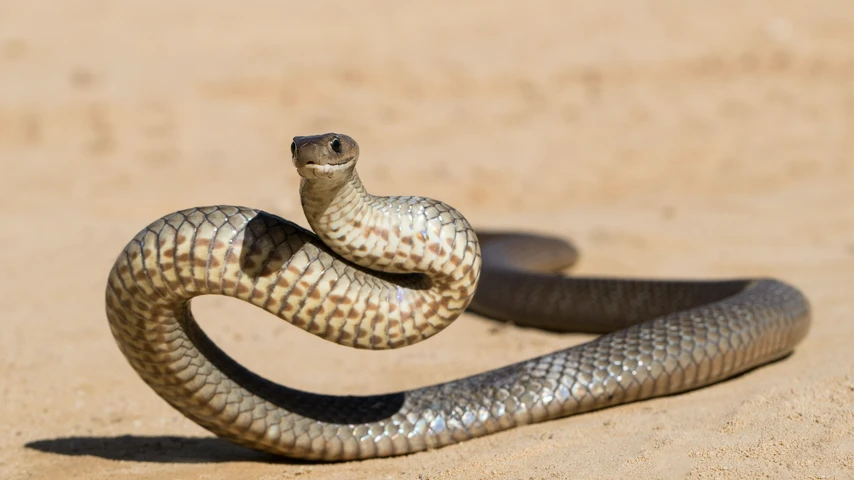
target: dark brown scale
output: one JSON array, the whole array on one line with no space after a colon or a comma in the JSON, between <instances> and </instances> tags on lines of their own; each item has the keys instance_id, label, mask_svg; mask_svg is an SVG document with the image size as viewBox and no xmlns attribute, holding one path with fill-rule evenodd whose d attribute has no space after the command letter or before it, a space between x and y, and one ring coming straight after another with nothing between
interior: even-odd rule
<instances>
[{"instance_id":1,"label":"dark brown scale","mask_svg":"<svg viewBox=\"0 0 854 480\"><path fill-rule=\"evenodd\" d=\"M299 327L303 327L307 325L308 321L303 318L299 315L294 315L291 320L291 323L295 326Z\"/></svg>"}]
</instances>

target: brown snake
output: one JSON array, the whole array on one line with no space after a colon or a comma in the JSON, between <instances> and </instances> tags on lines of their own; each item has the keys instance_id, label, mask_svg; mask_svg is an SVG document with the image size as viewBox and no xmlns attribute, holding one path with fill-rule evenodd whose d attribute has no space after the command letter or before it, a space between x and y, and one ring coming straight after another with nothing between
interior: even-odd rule
<instances>
[{"instance_id":1,"label":"brown snake","mask_svg":"<svg viewBox=\"0 0 854 480\"><path fill-rule=\"evenodd\" d=\"M796 288L772 279L717 281L673 281L567 277L555 272L575 261L575 250L561 240L521 234L480 233L480 242L465 217L443 202L417 197L379 197L367 194L354 169L360 148L346 135L327 134L293 139L293 161L301 178L302 207L316 235L290 222L258 210L229 206L198 207L167 215L141 230L120 254L110 274L106 294L106 315L119 348L143 380L178 411L217 435L255 449L291 457L328 460L359 459L409 453L444 446L513 427L709 385L787 355L808 332L810 321L809 302ZM275 384L248 371L215 346L193 319L189 300L203 294L219 294L240 298L322 338L357 348L380 349L411 345L439 332L469 307L491 317L551 330L607 333L587 343L470 377L410 391L372 396L332 396L304 392ZM481 242L484 261L481 276Z\"/></svg>"}]
</instances>

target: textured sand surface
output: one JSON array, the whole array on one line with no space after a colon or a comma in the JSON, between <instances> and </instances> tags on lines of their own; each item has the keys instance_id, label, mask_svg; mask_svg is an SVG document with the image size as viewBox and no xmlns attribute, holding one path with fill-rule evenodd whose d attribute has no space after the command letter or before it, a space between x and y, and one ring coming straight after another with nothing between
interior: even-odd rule
<instances>
[{"instance_id":1,"label":"textured sand surface","mask_svg":"<svg viewBox=\"0 0 854 480\"><path fill-rule=\"evenodd\" d=\"M849 1L451 2L232 2L0 1L0 247L2 326L0 351L0 478L260 479L695 478L854 478L854 293L854 9ZM794 356L710 388L518 429L443 449L404 457L331 465L290 463L221 442L179 415L139 380L114 345L103 312L105 278L117 253L140 228L165 213L190 206L223 203L260 207L304 224L288 150L291 136L327 131L347 132L362 144L361 177L374 193L427 195L448 201L479 227L516 227L569 237L583 250L578 272L625 276L686 277L776 276L802 287L814 304L814 328ZM233 299L203 298L194 303L202 325L223 348L258 373L291 386L327 393L372 393L416 387L490 369L583 341L589 337L529 331L467 315L432 340L393 353L352 351L315 338Z\"/></svg>"}]
</instances>

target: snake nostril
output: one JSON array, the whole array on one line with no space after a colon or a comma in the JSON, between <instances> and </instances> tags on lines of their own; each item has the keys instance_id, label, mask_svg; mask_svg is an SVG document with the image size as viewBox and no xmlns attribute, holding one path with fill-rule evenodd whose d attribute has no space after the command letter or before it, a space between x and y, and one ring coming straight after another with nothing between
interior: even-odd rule
<instances>
[{"instance_id":1,"label":"snake nostril","mask_svg":"<svg viewBox=\"0 0 854 480\"><path fill-rule=\"evenodd\" d=\"M296 143L294 142L292 142L290 147L292 155L295 155L296 151Z\"/></svg>"}]
</instances>

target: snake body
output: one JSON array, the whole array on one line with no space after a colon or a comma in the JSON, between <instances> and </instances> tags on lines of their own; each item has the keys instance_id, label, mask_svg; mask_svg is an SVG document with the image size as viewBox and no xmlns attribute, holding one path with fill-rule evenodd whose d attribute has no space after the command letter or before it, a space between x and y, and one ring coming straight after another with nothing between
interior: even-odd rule
<instances>
[{"instance_id":1,"label":"snake body","mask_svg":"<svg viewBox=\"0 0 854 480\"><path fill-rule=\"evenodd\" d=\"M354 171L360 147L347 135L327 134L293 139L293 162L301 176L302 205L314 233L271 214L254 209L223 205L188 209L165 216L140 231L120 253L110 273L106 293L106 314L115 340L132 367L153 390L184 415L219 436L254 449L291 457L324 460L343 460L398 455L447 445L514 427L705 386L786 356L809 331L810 309L807 299L795 287L773 279L718 281L673 281L567 277L555 272L574 261L575 251L568 243L552 238L520 234L482 233L479 237L461 214L443 202L417 197L379 197L368 194ZM393 348L416 343L442 330L468 307L491 317L550 330L605 333L584 344L466 378L409 391L371 396L331 396L306 392L275 384L245 369L217 347L196 324L190 309L190 299L209 293L240 298L318 336L348 346L371 349Z\"/></svg>"}]
</instances>

